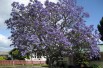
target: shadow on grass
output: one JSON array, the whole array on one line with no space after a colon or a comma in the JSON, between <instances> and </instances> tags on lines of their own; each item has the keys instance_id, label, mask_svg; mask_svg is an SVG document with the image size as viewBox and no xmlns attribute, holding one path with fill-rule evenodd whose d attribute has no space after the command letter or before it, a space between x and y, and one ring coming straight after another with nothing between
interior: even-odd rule
<instances>
[{"instance_id":1,"label":"shadow on grass","mask_svg":"<svg viewBox=\"0 0 103 68\"><path fill-rule=\"evenodd\" d=\"M46 65L4 65L0 66L0 68L48 68L48 66Z\"/></svg>"}]
</instances>

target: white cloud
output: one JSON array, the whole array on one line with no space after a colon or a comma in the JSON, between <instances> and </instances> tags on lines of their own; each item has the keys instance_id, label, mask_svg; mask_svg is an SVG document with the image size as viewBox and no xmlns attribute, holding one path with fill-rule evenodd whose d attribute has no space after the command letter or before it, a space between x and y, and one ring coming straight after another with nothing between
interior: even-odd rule
<instances>
[{"instance_id":1,"label":"white cloud","mask_svg":"<svg viewBox=\"0 0 103 68\"><path fill-rule=\"evenodd\" d=\"M22 3L26 5L29 3L29 0L11 0L12 2L16 1L14 2L19 2L21 4Z\"/></svg>"},{"instance_id":2,"label":"white cloud","mask_svg":"<svg viewBox=\"0 0 103 68\"><path fill-rule=\"evenodd\" d=\"M11 3L13 3L9 0L0 0L0 7L1 5L0 10L0 29L6 28L6 24L4 24L5 20L9 18L10 17L11 7Z\"/></svg>"},{"instance_id":3,"label":"white cloud","mask_svg":"<svg viewBox=\"0 0 103 68\"><path fill-rule=\"evenodd\" d=\"M9 50L13 48L11 46L10 48L11 41L5 36L1 34L0 35L0 51L3 50Z\"/></svg>"},{"instance_id":4,"label":"white cloud","mask_svg":"<svg viewBox=\"0 0 103 68\"><path fill-rule=\"evenodd\" d=\"M11 44L11 41L5 36L1 34L0 35L0 43L2 43L6 45L9 44Z\"/></svg>"},{"instance_id":5,"label":"white cloud","mask_svg":"<svg viewBox=\"0 0 103 68\"><path fill-rule=\"evenodd\" d=\"M17 2L22 3L27 5L29 2L29 0L12 0L13 3L13 1ZM48 1L55 2L55 4L58 0L50 0ZM37 0L40 1L42 3L43 3L47 0Z\"/></svg>"},{"instance_id":6,"label":"white cloud","mask_svg":"<svg viewBox=\"0 0 103 68\"><path fill-rule=\"evenodd\" d=\"M51 2L55 2L55 3L59 0L48 0ZM47 0L38 0L41 1L43 3Z\"/></svg>"}]
</instances>

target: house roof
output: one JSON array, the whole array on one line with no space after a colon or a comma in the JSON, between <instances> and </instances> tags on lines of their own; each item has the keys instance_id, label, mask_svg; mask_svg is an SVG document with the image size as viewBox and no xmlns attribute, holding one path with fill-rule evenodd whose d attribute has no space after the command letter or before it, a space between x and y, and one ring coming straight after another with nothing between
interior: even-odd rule
<instances>
[{"instance_id":1,"label":"house roof","mask_svg":"<svg viewBox=\"0 0 103 68\"><path fill-rule=\"evenodd\" d=\"M0 50L0 55L9 55L9 52L1 51Z\"/></svg>"}]
</instances>

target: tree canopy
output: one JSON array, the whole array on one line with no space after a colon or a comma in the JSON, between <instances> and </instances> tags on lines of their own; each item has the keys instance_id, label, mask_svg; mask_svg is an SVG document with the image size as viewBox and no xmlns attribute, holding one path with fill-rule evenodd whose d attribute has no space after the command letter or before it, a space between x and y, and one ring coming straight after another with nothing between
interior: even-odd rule
<instances>
[{"instance_id":1,"label":"tree canopy","mask_svg":"<svg viewBox=\"0 0 103 68\"><path fill-rule=\"evenodd\" d=\"M11 29L11 34L12 34L10 38L12 40L12 44L13 46L18 48L22 53L22 55L25 55L26 53L30 53L34 51L36 50L34 49L40 50L44 50L47 57L50 57L55 54L56 55L57 53L61 54L57 56L64 56L75 55L75 54L77 51L86 53L89 57L90 58L94 57L95 56L100 56L99 53L99 49L97 45L99 37L97 32L93 32L96 30L94 30L92 25L88 26L85 25L85 20L83 19L89 17L89 14L85 12L81 6L77 6L76 1L77 0L59 0L57 3L51 2L48 0L46 0L44 6L40 1L36 0L30 0L30 2L25 6L24 4L20 4L17 2L13 2L12 5L13 9L12 7L11 17L10 19L5 21L8 27L8 29Z\"/></svg>"},{"instance_id":2,"label":"tree canopy","mask_svg":"<svg viewBox=\"0 0 103 68\"><path fill-rule=\"evenodd\" d=\"M23 60L27 57L26 56L22 56L20 51L16 48L12 49L9 53L11 55L11 59L16 60Z\"/></svg>"},{"instance_id":3,"label":"tree canopy","mask_svg":"<svg viewBox=\"0 0 103 68\"><path fill-rule=\"evenodd\" d=\"M101 20L100 21L100 25L99 23L97 27L99 32L100 33L101 37L100 39L103 41L103 16Z\"/></svg>"}]
</instances>

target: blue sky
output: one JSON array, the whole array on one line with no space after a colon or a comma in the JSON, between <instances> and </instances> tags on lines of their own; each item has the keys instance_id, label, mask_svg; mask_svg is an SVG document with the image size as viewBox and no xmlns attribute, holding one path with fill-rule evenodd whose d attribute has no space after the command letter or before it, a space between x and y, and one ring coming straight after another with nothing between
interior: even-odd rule
<instances>
[{"instance_id":1,"label":"blue sky","mask_svg":"<svg viewBox=\"0 0 103 68\"><path fill-rule=\"evenodd\" d=\"M97 29L97 24L99 24L99 22L101 19L103 15L103 0L77 0L78 5L80 5L84 7L84 11L88 12L90 15L90 17L85 20L87 21L86 24L89 25L94 25L95 29Z\"/></svg>"},{"instance_id":2,"label":"blue sky","mask_svg":"<svg viewBox=\"0 0 103 68\"><path fill-rule=\"evenodd\" d=\"M11 10L12 9L11 4L13 1L17 1L21 3L27 4L29 1L30 0L0 0L0 51L7 51L12 49L12 47L8 46L12 43L11 42L8 38L10 35L10 30L7 29L6 24L4 24L4 21L9 18L10 18L10 14ZM90 17L84 20L88 21L85 23L88 25L94 25L95 29L97 29L97 23L98 25L101 18L103 15L103 7L102 9L103 5L102 2L103 4L103 0L77 0L77 4L84 7L84 11L88 12L90 15ZM42 3L46 0L38 0L41 1ZM49 0L52 1L56 2L56 0Z\"/></svg>"}]
</instances>

